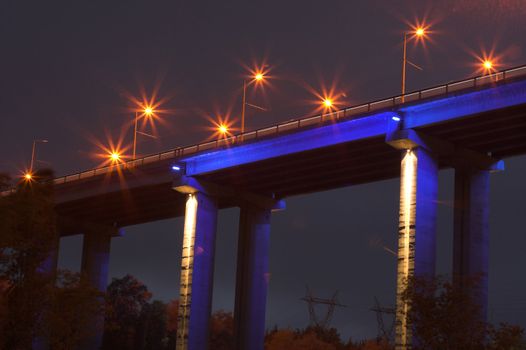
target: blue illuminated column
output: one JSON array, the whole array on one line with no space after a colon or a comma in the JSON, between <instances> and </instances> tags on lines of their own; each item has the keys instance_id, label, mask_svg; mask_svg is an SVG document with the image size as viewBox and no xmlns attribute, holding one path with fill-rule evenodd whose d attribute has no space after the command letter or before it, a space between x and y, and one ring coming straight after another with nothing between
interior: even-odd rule
<instances>
[{"instance_id":1,"label":"blue illuminated column","mask_svg":"<svg viewBox=\"0 0 526 350\"><path fill-rule=\"evenodd\" d=\"M186 193L186 204L181 267L181 274L180 293L176 350L208 350L209 328L212 299L215 246L217 219L218 211L216 201L202 192L196 192Z\"/></svg>"},{"instance_id":2,"label":"blue illuminated column","mask_svg":"<svg viewBox=\"0 0 526 350\"><path fill-rule=\"evenodd\" d=\"M436 206L438 185L437 181L438 167L436 159L424 148L420 147L404 151L401 167L400 213L399 220L398 248L397 291L396 316L396 336L395 341L396 349L410 349L413 341L412 332L412 327L408 320L409 304L401 297L407 286L408 279L415 277L434 277L435 271Z\"/></svg>"},{"instance_id":3,"label":"blue illuminated column","mask_svg":"<svg viewBox=\"0 0 526 350\"><path fill-rule=\"evenodd\" d=\"M235 304L234 323L235 350L262 350L264 346L265 326L265 313L268 283L269 279L268 266L268 256L270 233L270 225L271 209L262 209L254 205L246 204L241 207L239 231Z\"/></svg>"},{"instance_id":4,"label":"blue illuminated column","mask_svg":"<svg viewBox=\"0 0 526 350\"><path fill-rule=\"evenodd\" d=\"M108 277L108 273L110 253L111 238L115 230L95 228L91 230L87 230L84 234L81 268L81 275L95 288L102 293L106 292ZM91 325L93 328L93 336L83 342L81 348L87 350L99 349L102 344L102 340L104 324L104 313L96 315ZM101 304L104 300L100 298Z\"/></svg>"},{"instance_id":5,"label":"blue illuminated column","mask_svg":"<svg viewBox=\"0 0 526 350\"><path fill-rule=\"evenodd\" d=\"M466 168L456 168L455 173L455 196L454 219L454 243L453 274L455 284L470 294L474 301L480 308L480 316L482 320L486 320L487 314L488 288L488 270L489 236L488 214L489 210L489 180L490 172Z\"/></svg>"}]
</instances>

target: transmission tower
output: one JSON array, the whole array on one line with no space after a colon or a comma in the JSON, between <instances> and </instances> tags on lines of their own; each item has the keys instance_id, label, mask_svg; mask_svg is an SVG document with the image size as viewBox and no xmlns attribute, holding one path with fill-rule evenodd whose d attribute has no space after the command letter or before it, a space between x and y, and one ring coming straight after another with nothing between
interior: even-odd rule
<instances>
[{"instance_id":1,"label":"transmission tower","mask_svg":"<svg viewBox=\"0 0 526 350\"><path fill-rule=\"evenodd\" d=\"M378 332L378 340L383 340L389 343L393 342L393 334L395 322L395 308L384 307L380 306L380 304L377 298L378 297L374 297L374 307L369 310L376 312ZM384 314L388 315L392 315L391 323L388 329L385 327L384 318Z\"/></svg>"},{"instance_id":2,"label":"transmission tower","mask_svg":"<svg viewBox=\"0 0 526 350\"><path fill-rule=\"evenodd\" d=\"M341 304L337 299L338 290L336 291L330 299L324 299L313 296L308 286L307 285L306 291L306 295L300 299L306 302L308 306L309 315L310 321L310 325L319 327L324 329L328 327L332 318L336 306L341 307L346 307L346 305ZM324 305L328 308L323 318L318 317L315 307L317 305Z\"/></svg>"}]
</instances>

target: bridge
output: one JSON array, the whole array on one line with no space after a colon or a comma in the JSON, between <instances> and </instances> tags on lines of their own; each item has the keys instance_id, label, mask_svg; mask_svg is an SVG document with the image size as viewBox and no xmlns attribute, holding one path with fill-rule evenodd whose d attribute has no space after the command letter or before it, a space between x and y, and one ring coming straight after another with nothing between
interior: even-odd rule
<instances>
[{"instance_id":1,"label":"bridge","mask_svg":"<svg viewBox=\"0 0 526 350\"><path fill-rule=\"evenodd\" d=\"M396 332L397 349L409 349L412 340L411 327L406 316L408 306L400 296L410 276L433 276L435 269L435 245L438 175L440 169L455 168L454 251L453 276L461 286L465 277L477 275L483 277L479 289L469 291L481 307L481 317L486 318L488 280L488 209L490 172L504 170L503 159L526 153L526 66L524 66L327 113L284 123L234 136L176 149L134 160L54 179L60 232L62 236L84 234L81 272L102 292L106 288L111 241L126 226L181 216L185 218L181 269L180 302L177 349L207 349L212 295L215 235L218 209L240 206L239 236L234 319L237 350L263 349L268 268L268 254L272 211L285 209L286 197L400 177L400 219L392 228L399 236ZM100 332L86 348L96 349L101 340ZM50 253L50 268L56 268L57 250Z\"/></svg>"}]
</instances>

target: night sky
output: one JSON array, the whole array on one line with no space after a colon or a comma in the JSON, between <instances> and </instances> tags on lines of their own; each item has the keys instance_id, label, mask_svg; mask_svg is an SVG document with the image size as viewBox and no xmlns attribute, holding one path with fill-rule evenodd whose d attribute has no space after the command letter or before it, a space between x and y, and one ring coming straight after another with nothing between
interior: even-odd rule
<instances>
[{"instance_id":1,"label":"night sky","mask_svg":"<svg viewBox=\"0 0 526 350\"><path fill-rule=\"evenodd\" d=\"M15 176L28 167L33 139L49 139L49 143L38 147L38 159L47 162L60 176L99 165L102 161L93 155L101 152L98 146L122 139L124 145L131 144L134 97L162 100L162 122L157 124L158 141L141 138L137 149L143 155L211 138L211 117L220 115L234 121L240 113L241 80L254 65L268 64L271 87L249 91L249 102L269 108L269 112L248 111L246 128L251 129L315 113L317 98L314 93L326 88L341 96L341 107L395 95L400 91L402 32L425 17L432 33L425 45L409 45L409 59L424 68L423 72L408 68L408 91L469 77L477 72L478 57L493 52L499 69L526 64L526 2L519 0L406 1L390 0L258 1L31 1L5 0L0 3L0 169ZM396 258L383 248L395 249L397 236L399 179L375 183L287 199L287 210L273 214L270 257L271 276L267 308L267 326L304 327L308 322L307 306L300 300L308 283L316 297L329 297L338 289L340 301L349 307L336 310L333 322L343 336L359 339L376 335L376 317L369 309L375 295L387 307L395 302ZM524 224L526 185L526 156L506 160L506 171L491 176L490 321L506 321L526 327L526 238ZM182 218L125 228L126 235L112 241L110 277L121 277L128 272L145 282L156 298L167 301L178 296L182 227ZM238 209L220 211L218 232L213 309L233 310ZM437 273L448 273L451 268L453 171L445 170L440 177ZM61 240L60 267L79 271L82 237L74 236Z\"/></svg>"}]
</instances>

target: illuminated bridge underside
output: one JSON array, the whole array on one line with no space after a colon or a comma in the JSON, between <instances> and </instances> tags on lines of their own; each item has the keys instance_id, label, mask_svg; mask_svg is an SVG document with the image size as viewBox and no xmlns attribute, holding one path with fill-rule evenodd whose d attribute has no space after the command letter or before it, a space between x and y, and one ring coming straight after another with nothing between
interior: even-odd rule
<instances>
[{"instance_id":1,"label":"illuminated bridge underside","mask_svg":"<svg viewBox=\"0 0 526 350\"><path fill-rule=\"evenodd\" d=\"M400 153L385 143L386 136L393 125L392 116L400 116L402 128L410 128L472 150L485 154L490 152L494 158L505 158L526 153L526 81L516 81L483 89L405 105L360 117L336 122L329 120L311 127L299 129L286 134L181 158L161 161L124 171L119 178L116 172L61 184L56 186L59 213L66 217L119 226L125 226L184 215L185 197L172 189L173 174L169 171L171 164L177 161L187 164L187 174L218 185L280 198L400 177ZM219 209L237 205L232 198L218 198ZM451 166L447 159L439 159L440 168ZM65 226L62 235L78 233Z\"/></svg>"}]
</instances>

